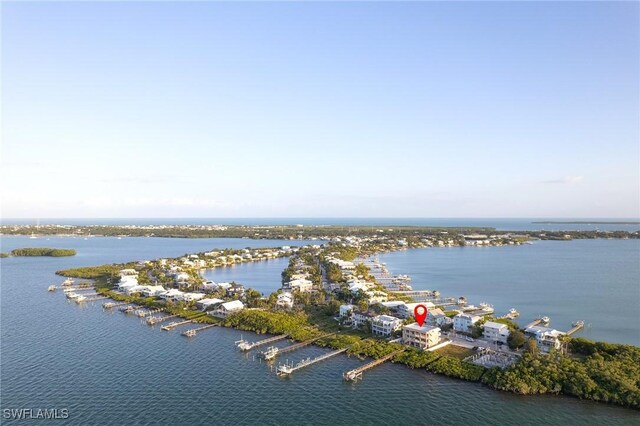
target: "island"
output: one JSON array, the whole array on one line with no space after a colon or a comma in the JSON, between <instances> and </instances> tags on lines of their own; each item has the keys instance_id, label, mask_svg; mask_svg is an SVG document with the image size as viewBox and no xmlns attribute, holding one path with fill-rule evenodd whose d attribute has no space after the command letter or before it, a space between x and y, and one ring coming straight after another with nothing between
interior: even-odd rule
<instances>
[{"instance_id":1,"label":"island","mask_svg":"<svg viewBox=\"0 0 640 426\"><path fill-rule=\"evenodd\" d=\"M17 257L39 257L43 256L50 257L56 257L75 256L77 252L73 249L67 249L45 248L22 248L18 249L13 249L9 255Z\"/></svg>"},{"instance_id":2,"label":"island","mask_svg":"<svg viewBox=\"0 0 640 426\"><path fill-rule=\"evenodd\" d=\"M321 243L299 247L219 249L171 258L62 270L56 273L66 277L66 297L79 303L94 300L111 299L103 305L106 310L118 307L125 312L136 312L151 325L163 323L162 330L171 330L187 324L199 325L182 333L189 338L210 327L222 326L276 336L257 342L238 342L241 351L285 337L297 342L289 350L309 344L332 348L333 352L292 366L278 365L277 373L284 375L339 353L373 360L363 368L344 373L345 381L359 377L367 366L388 361L459 379L481 383L494 389L522 394L561 394L640 409L640 348L631 345L613 344L570 337L584 325L578 320L571 330L564 332L545 327L545 317L521 327L514 321L518 314L513 308L507 315L496 315L490 305L470 306L464 297L444 297L436 290L412 290L408 275L390 275L374 258L377 253L402 250L412 247L437 248L464 244L467 239L457 234L410 235L400 238L381 232L368 236L355 236L346 231ZM216 283L205 281L202 270L249 262L267 261L279 257L289 257L288 267L282 272L282 287L268 296L237 283ZM526 241L518 237L470 238L471 246L484 245L520 244ZM92 296L75 290L72 278L92 279L96 293ZM425 326L415 323L413 311L417 300L430 307ZM281 349L270 347L259 354L266 360L275 359Z\"/></svg>"}]
</instances>

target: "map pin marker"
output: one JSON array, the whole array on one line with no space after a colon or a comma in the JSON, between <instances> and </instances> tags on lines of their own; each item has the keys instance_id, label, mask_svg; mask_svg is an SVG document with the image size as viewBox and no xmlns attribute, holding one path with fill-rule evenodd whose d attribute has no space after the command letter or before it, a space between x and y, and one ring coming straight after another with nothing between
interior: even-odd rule
<instances>
[{"instance_id":1,"label":"map pin marker","mask_svg":"<svg viewBox=\"0 0 640 426\"><path fill-rule=\"evenodd\" d=\"M427 307L421 304L417 305L414 309L414 316L420 327L421 326L422 326L427 316Z\"/></svg>"}]
</instances>

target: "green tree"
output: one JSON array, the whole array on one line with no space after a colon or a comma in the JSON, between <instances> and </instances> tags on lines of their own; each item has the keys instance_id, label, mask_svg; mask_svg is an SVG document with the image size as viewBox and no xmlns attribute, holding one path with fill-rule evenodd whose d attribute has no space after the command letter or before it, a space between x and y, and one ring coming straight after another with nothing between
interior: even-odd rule
<instances>
[{"instance_id":1,"label":"green tree","mask_svg":"<svg viewBox=\"0 0 640 426\"><path fill-rule=\"evenodd\" d=\"M533 354L536 354L538 351L536 340L532 338L531 338L526 341L525 348L526 352Z\"/></svg>"},{"instance_id":2,"label":"green tree","mask_svg":"<svg viewBox=\"0 0 640 426\"><path fill-rule=\"evenodd\" d=\"M519 330L516 330L511 332L508 337L507 342L510 349L514 350L521 347L525 344L526 340L525 336L523 332Z\"/></svg>"}]
</instances>

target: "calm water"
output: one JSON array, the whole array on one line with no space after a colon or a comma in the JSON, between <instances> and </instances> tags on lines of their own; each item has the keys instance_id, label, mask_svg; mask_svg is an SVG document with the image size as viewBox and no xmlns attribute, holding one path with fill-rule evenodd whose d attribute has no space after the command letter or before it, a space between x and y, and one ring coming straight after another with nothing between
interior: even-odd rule
<instances>
[{"instance_id":1,"label":"calm water","mask_svg":"<svg viewBox=\"0 0 640 426\"><path fill-rule=\"evenodd\" d=\"M3 252L21 246L47 246L76 248L78 255L72 258L10 258L1 260L2 273L0 285L1 321L1 408L69 408L70 420L56 423L87 424L387 424L439 423L448 424L638 424L638 413L632 410L561 397L522 397L493 391L484 387L394 365L384 365L365 374L364 381L355 385L342 383L341 373L362 363L356 359L340 356L300 371L289 379L280 379L271 373L269 366L235 350L232 343L240 337L240 332L224 329L206 330L189 341L176 331L165 332L141 324L139 319L119 312L107 313L98 304L82 307L67 302L62 294L46 292L47 285L62 281L53 274L56 269L129 260L172 256L219 247L276 246L286 242L234 240L194 240L146 238L117 240L112 238L30 240L22 236L2 239ZM602 256L613 249L610 241L591 241L581 251L600 252ZM288 360L296 361L325 351L310 347L287 355ZM529 254L528 263L541 263L536 246L518 248ZM396 271L414 273L406 267L387 258L387 263ZM500 249L477 251L508 260ZM591 257L582 261L582 268L592 270ZM608 314L620 315L622 307L613 305ZM432 250L434 256L446 256L447 250ZM426 250L416 255L425 263ZM270 283L279 285L279 269L276 276ZM233 267L251 270L255 264ZM608 282L610 292L619 291L614 286ZM252 333L243 333L245 338L255 339ZM398 253L398 262L409 253ZM626 297L638 297L637 289ZM580 253L575 253L575 262L580 263ZM481 269L475 272L479 278L485 272ZM478 279L478 288L487 283ZM616 269L630 266L622 262ZM531 286L538 277L530 276ZM569 250L576 242L564 246ZM258 275L265 271L255 268Z\"/></svg>"},{"instance_id":2,"label":"calm water","mask_svg":"<svg viewBox=\"0 0 640 426\"><path fill-rule=\"evenodd\" d=\"M41 218L38 223L43 224L90 225L239 225L291 225L295 224L310 225L361 226L423 226L446 227L491 227L500 230L549 230L621 230L633 232L640 230L640 224L541 224L532 222L539 221L556 221L631 222L639 222L639 218L616 219L602 218L575 218L571 219L543 218L154 218L124 218L86 219L82 218L56 219ZM21 219L1 218L0 223L17 225L36 224L38 219Z\"/></svg>"}]
</instances>

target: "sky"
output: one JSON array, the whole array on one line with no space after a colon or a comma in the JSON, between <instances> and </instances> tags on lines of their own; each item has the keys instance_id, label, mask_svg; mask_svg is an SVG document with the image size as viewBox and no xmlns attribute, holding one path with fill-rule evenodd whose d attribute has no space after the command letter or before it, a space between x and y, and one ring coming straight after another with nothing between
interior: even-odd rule
<instances>
[{"instance_id":1,"label":"sky","mask_svg":"<svg viewBox=\"0 0 640 426\"><path fill-rule=\"evenodd\" d=\"M2 75L1 216L6 218L71 217L467 217L640 218L640 10L638 2L472 2L322 2L194 3L2 2Z\"/></svg>"}]
</instances>

